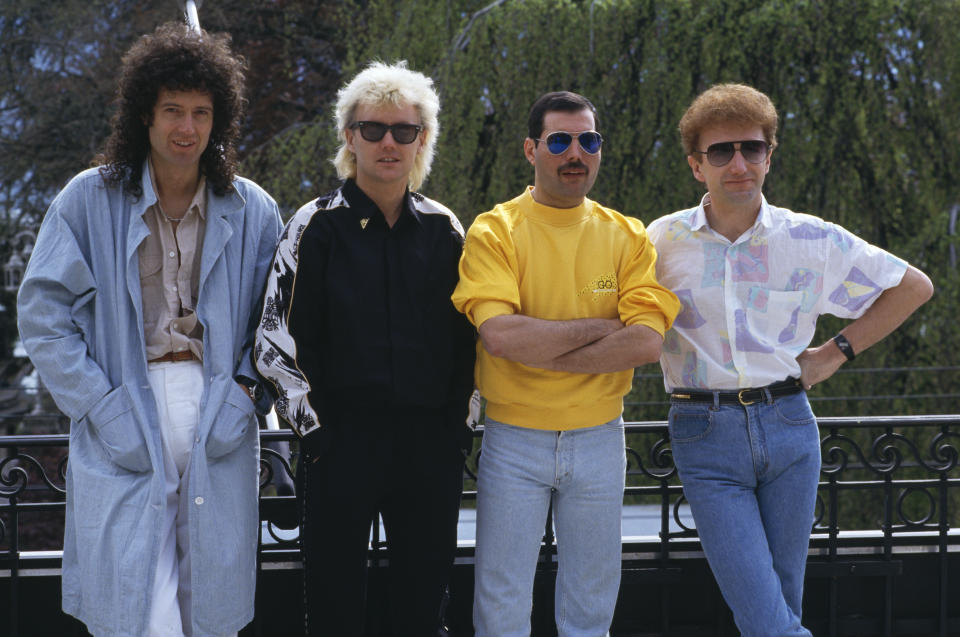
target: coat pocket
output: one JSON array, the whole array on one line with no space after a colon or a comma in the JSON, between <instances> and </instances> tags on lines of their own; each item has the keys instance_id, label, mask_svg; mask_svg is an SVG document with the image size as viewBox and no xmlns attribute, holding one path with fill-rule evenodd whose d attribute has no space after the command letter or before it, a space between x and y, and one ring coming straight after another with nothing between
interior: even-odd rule
<instances>
[{"instance_id":1,"label":"coat pocket","mask_svg":"<svg viewBox=\"0 0 960 637\"><path fill-rule=\"evenodd\" d=\"M84 418L95 430L111 461L123 468L135 472L145 472L152 468L148 447L135 414L131 397L125 385L120 385L101 398L87 414Z\"/></svg>"},{"instance_id":2,"label":"coat pocket","mask_svg":"<svg viewBox=\"0 0 960 637\"><path fill-rule=\"evenodd\" d=\"M235 450L244 440L250 427L255 426L256 420L254 416L255 410L253 402L243 389L235 382L231 381L227 390L224 402L212 426L205 445L207 457L212 459L221 457Z\"/></svg>"}]
</instances>

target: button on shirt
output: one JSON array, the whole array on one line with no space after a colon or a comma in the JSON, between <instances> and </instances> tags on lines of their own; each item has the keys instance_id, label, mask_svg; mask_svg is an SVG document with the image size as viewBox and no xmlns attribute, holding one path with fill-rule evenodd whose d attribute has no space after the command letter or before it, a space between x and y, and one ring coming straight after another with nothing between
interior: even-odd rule
<instances>
[{"instance_id":1,"label":"button on shirt","mask_svg":"<svg viewBox=\"0 0 960 637\"><path fill-rule=\"evenodd\" d=\"M648 233L658 252L657 279L679 297L683 308L665 337L661 360L667 392L677 388L732 389L764 386L790 376L799 377L801 369L795 358L811 344L819 315L828 314L853 319L862 315L885 289L898 285L908 265L897 257L820 218L769 205L764 197L756 223L733 243L709 227L703 206L709 203L708 193L697 207L667 215L650 224Z\"/></svg>"},{"instance_id":2,"label":"button on shirt","mask_svg":"<svg viewBox=\"0 0 960 637\"><path fill-rule=\"evenodd\" d=\"M192 351L199 360L203 356L202 327L196 316L197 299L202 248L205 231L205 178L201 178L190 206L175 230L172 223L165 217L158 201L147 209L143 218L151 234L138 247L147 360L158 358L168 353Z\"/></svg>"}]
</instances>

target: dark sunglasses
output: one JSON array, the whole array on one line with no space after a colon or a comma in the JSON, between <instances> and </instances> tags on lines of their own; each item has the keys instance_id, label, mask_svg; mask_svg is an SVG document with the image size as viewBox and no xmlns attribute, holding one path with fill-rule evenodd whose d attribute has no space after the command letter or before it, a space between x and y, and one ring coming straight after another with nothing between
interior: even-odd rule
<instances>
[{"instance_id":1,"label":"dark sunglasses","mask_svg":"<svg viewBox=\"0 0 960 637\"><path fill-rule=\"evenodd\" d=\"M408 144L412 143L423 129L422 125L408 124L404 123L388 125L381 122L371 121L357 121L349 125L350 129L359 129L363 139L369 142L379 142L389 130L397 144Z\"/></svg>"},{"instance_id":2,"label":"dark sunglasses","mask_svg":"<svg viewBox=\"0 0 960 637\"><path fill-rule=\"evenodd\" d=\"M692 151L698 154L705 154L708 161L712 166L721 167L730 162L738 149L746 161L753 164L761 164L768 154L769 145L763 140L745 140L736 142L724 142L712 144L704 151ZM735 145L739 144L739 150Z\"/></svg>"},{"instance_id":3,"label":"dark sunglasses","mask_svg":"<svg viewBox=\"0 0 960 637\"><path fill-rule=\"evenodd\" d=\"M572 143L574 138L576 138L581 148L589 154L595 154L599 152L603 141L601 135L595 131L586 131L575 134L561 131L549 134L543 139L536 139L536 141L545 143L548 150L551 154L557 155L566 151Z\"/></svg>"}]
</instances>

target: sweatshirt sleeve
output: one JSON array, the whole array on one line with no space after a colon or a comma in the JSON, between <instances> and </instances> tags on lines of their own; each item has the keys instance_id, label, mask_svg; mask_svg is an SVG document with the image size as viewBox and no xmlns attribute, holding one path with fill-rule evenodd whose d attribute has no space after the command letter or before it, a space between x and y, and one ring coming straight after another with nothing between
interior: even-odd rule
<instances>
[{"instance_id":1,"label":"sweatshirt sleeve","mask_svg":"<svg viewBox=\"0 0 960 637\"><path fill-rule=\"evenodd\" d=\"M489 318L500 315L518 313L520 309L520 294L515 254L509 233L502 226L502 221L489 213L478 216L467 232L463 253L459 266L459 282L452 296L454 306L467 317L474 326L478 327Z\"/></svg>"},{"instance_id":2,"label":"sweatshirt sleeve","mask_svg":"<svg viewBox=\"0 0 960 637\"><path fill-rule=\"evenodd\" d=\"M631 228L629 248L623 256L619 282L621 293L618 305L618 309L621 321L626 325L645 325L663 335L671 326L681 307L679 300L674 293L659 283L656 277L657 252L641 222L632 218L629 222Z\"/></svg>"}]
</instances>

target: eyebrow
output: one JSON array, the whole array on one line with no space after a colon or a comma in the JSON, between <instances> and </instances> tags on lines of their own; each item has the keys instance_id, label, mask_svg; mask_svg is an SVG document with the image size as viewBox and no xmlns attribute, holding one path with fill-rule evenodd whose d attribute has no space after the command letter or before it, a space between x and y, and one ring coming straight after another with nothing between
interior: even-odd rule
<instances>
[{"instance_id":1,"label":"eyebrow","mask_svg":"<svg viewBox=\"0 0 960 637\"><path fill-rule=\"evenodd\" d=\"M168 101L164 102L161 102L156 105L159 107L163 107L172 106L180 108L187 108L184 104L174 101ZM213 106L201 105L193 107L193 110L201 109L206 110L213 110Z\"/></svg>"}]
</instances>

